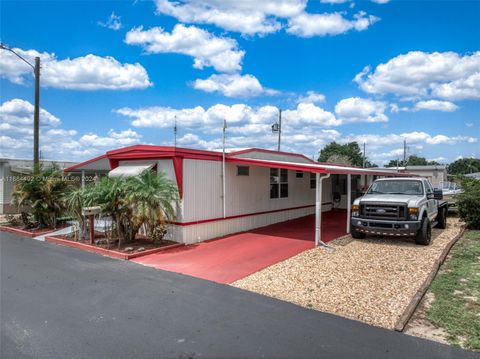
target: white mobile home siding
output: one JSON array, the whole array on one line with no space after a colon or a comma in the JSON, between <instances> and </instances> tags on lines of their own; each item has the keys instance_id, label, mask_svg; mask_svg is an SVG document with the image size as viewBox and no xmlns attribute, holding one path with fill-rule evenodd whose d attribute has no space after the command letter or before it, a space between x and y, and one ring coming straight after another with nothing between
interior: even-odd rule
<instances>
[{"instance_id":1,"label":"white mobile home siding","mask_svg":"<svg viewBox=\"0 0 480 359\"><path fill-rule=\"evenodd\" d=\"M237 165L232 163L226 163L226 217L241 216L243 217L223 219L222 182L222 161L191 160L187 158L184 162L183 175L183 217L182 222L191 222L217 219L221 220L197 224L190 224L182 227L182 242L192 243L268 225L300 217L314 213L315 190L310 188L310 173L304 172L303 178L296 178L296 171L288 171L289 194L287 198L270 199L270 169L266 167L249 166L249 176L237 176ZM331 202L331 182L328 178L324 181L323 194L323 202ZM330 210L332 205L326 204L322 210ZM260 212L277 211L272 213L262 213ZM305 208L295 208L309 206Z\"/></svg>"}]
</instances>

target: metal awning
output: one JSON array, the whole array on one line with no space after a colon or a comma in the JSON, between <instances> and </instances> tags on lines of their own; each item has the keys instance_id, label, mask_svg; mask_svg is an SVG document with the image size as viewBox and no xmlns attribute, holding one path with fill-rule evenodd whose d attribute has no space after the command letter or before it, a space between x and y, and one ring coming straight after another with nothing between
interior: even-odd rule
<instances>
[{"instance_id":1,"label":"metal awning","mask_svg":"<svg viewBox=\"0 0 480 359\"><path fill-rule=\"evenodd\" d=\"M149 170L153 168L156 162L152 162L147 164L137 165L129 164L121 165L110 171L108 174L109 177L126 177L137 176L141 175L144 171Z\"/></svg>"},{"instance_id":2,"label":"metal awning","mask_svg":"<svg viewBox=\"0 0 480 359\"><path fill-rule=\"evenodd\" d=\"M301 163L271 160L264 160L249 158L226 157L226 161L236 163L263 167L280 168L291 170L296 170L324 174L330 173L331 174L371 175L407 177L416 176L412 174L403 172L398 172L395 170L389 170L369 169L320 163Z\"/></svg>"}]
</instances>

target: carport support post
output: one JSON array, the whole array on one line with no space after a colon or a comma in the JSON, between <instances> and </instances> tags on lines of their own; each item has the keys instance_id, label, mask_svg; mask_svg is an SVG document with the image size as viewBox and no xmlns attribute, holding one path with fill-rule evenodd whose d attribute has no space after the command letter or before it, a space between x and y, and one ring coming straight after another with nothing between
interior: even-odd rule
<instances>
[{"instance_id":1,"label":"carport support post","mask_svg":"<svg viewBox=\"0 0 480 359\"><path fill-rule=\"evenodd\" d=\"M315 222L315 246L319 246L321 239L321 217L322 211L321 213L322 207L322 183L321 178L319 173L316 173L316 189Z\"/></svg>"},{"instance_id":2,"label":"carport support post","mask_svg":"<svg viewBox=\"0 0 480 359\"><path fill-rule=\"evenodd\" d=\"M350 233L350 226L351 206L351 174L347 174L347 214L346 229L346 233Z\"/></svg>"}]
</instances>

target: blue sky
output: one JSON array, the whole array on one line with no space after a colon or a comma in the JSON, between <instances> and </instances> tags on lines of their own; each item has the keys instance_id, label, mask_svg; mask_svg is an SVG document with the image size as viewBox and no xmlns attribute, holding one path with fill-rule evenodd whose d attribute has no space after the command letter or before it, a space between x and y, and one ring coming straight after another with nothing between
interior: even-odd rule
<instances>
[{"instance_id":1,"label":"blue sky","mask_svg":"<svg viewBox=\"0 0 480 359\"><path fill-rule=\"evenodd\" d=\"M401 156L403 138L407 140L410 153L447 163L459 157L480 157L480 32L479 27L480 1L401 1L295 0L235 1L203 0L181 1L148 1L1 1L1 41L28 59L38 55L42 58L41 120L42 124L41 148L44 159L83 160L116 148L137 143L169 145L173 143L173 124L176 116L179 130L178 141L180 146L210 149L220 148L222 119L228 121L227 146L237 148L254 146L274 149L277 141L269 129L277 116L277 107L283 109L283 149L312 156L328 142L366 141L368 158L379 164ZM0 54L0 156L27 158L31 156L31 137L33 82L29 67L3 50Z\"/></svg>"}]
</instances>

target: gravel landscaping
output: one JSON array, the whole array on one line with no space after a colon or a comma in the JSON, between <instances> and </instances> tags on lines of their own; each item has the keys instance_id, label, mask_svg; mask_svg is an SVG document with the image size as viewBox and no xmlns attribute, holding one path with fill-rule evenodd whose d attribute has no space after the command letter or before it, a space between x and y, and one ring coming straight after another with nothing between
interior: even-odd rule
<instances>
[{"instance_id":1,"label":"gravel landscaping","mask_svg":"<svg viewBox=\"0 0 480 359\"><path fill-rule=\"evenodd\" d=\"M356 240L347 235L329 243L334 249L333 251L317 248L306 251L285 261L274 265L233 283L237 287L297 304L309 308L332 313L385 328L392 329L434 267L436 261L447 246L461 232L462 224L457 218L449 218L448 228L444 230L432 229L432 243L428 246L420 246L415 244L412 239L371 237L363 240Z\"/></svg>"}]
</instances>

